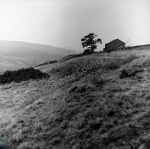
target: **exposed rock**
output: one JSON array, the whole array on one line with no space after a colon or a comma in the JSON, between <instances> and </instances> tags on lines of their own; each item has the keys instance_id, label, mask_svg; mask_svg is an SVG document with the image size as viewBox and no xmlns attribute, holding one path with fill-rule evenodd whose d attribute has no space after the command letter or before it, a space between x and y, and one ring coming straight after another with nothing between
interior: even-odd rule
<instances>
[{"instance_id":1,"label":"exposed rock","mask_svg":"<svg viewBox=\"0 0 150 149\"><path fill-rule=\"evenodd\" d=\"M75 86L69 90L69 93L71 93L75 92L78 88L79 87Z\"/></svg>"},{"instance_id":2,"label":"exposed rock","mask_svg":"<svg viewBox=\"0 0 150 149\"><path fill-rule=\"evenodd\" d=\"M142 143L138 149L146 149L145 145L143 144Z\"/></svg>"},{"instance_id":3,"label":"exposed rock","mask_svg":"<svg viewBox=\"0 0 150 149\"><path fill-rule=\"evenodd\" d=\"M128 78L136 75L136 73L144 71L143 70L143 68L139 67L132 67L128 69L123 69L120 75L121 80L123 78Z\"/></svg>"},{"instance_id":4,"label":"exposed rock","mask_svg":"<svg viewBox=\"0 0 150 149\"><path fill-rule=\"evenodd\" d=\"M75 92L79 93L83 93L87 91L87 88L86 87L82 87L80 88Z\"/></svg>"},{"instance_id":5,"label":"exposed rock","mask_svg":"<svg viewBox=\"0 0 150 149\"><path fill-rule=\"evenodd\" d=\"M72 87L69 91L69 93L83 93L87 91L94 91L94 88L90 86L76 86Z\"/></svg>"},{"instance_id":6,"label":"exposed rock","mask_svg":"<svg viewBox=\"0 0 150 149\"><path fill-rule=\"evenodd\" d=\"M150 59L146 61L143 63L144 68L145 67L150 66Z\"/></svg>"},{"instance_id":7,"label":"exposed rock","mask_svg":"<svg viewBox=\"0 0 150 149\"><path fill-rule=\"evenodd\" d=\"M82 93L86 91L87 91L86 87L82 86L83 87L75 86L73 87L69 90L69 93Z\"/></svg>"},{"instance_id":8,"label":"exposed rock","mask_svg":"<svg viewBox=\"0 0 150 149\"><path fill-rule=\"evenodd\" d=\"M145 136L143 136L140 140L140 142L144 144L147 149L149 149L150 147L150 134L149 134Z\"/></svg>"},{"instance_id":9,"label":"exposed rock","mask_svg":"<svg viewBox=\"0 0 150 149\"><path fill-rule=\"evenodd\" d=\"M130 134L131 130L131 128L129 127L123 127L109 134L109 139L113 141L115 141L119 139L123 138L128 135Z\"/></svg>"},{"instance_id":10,"label":"exposed rock","mask_svg":"<svg viewBox=\"0 0 150 149\"><path fill-rule=\"evenodd\" d=\"M146 99L146 101L150 101L150 96L147 96Z\"/></svg>"},{"instance_id":11,"label":"exposed rock","mask_svg":"<svg viewBox=\"0 0 150 149\"><path fill-rule=\"evenodd\" d=\"M122 127L117 129L111 132L110 133L108 137L111 142L114 142L118 140L119 139L126 139L124 138L128 139L126 138L130 139L130 136L132 138L133 137L137 135L138 135L138 130L135 128L133 128L129 126L124 126Z\"/></svg>"}]
</instances>

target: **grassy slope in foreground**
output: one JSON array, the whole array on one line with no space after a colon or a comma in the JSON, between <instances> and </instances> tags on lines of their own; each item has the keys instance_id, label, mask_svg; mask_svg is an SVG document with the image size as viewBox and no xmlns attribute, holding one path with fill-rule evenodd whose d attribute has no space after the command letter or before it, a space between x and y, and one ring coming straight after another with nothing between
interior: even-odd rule
<instances>
[{"instance_id":1,"label":"grassy slope in foreground","mask_svg":"<svg viewBox=\"0 0 150 149\"><path fill-rule=\"evenodd\" d=\"M51 74L51 78L37 81L27 81L20 83L13 83L1 86L0 87L0 107L0 116L1 120L0 125L0 132L2 136L7 136L10 149L82 149L133 149L131 148L139 149L143 148L146 149L150 148L149 142L150 140L150 126L149 122L150 114L150 106L149 102L150 96L149 89L150 53L149 49L140 51L136 50L130 51L124 51L112 54L102 55L95 54L87 56L71 59L62 63L57 63L53 68L51 63L40 69ZM135 76L128 78L120 79L120 76L122 69L134 67L133 66L143 67L144 71L136 74ZM89 66L94 61L102 58L105 65L99 63L80 76L77 73L77 69ZM51 92L49 90L52 84L61 81L59 80L65 78L71 74L75 74L74 79L63 84L57 84L56 88Z\"/></svg>"}]
</instances>

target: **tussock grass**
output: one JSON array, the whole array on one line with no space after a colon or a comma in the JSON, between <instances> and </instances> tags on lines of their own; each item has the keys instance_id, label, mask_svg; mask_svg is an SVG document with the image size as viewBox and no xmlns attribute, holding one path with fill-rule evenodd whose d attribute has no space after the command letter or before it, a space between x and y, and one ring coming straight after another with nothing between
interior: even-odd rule
<instances>
[{"instance_id":1,"label":"tussock grass","mask_svg":"<svg viewBox=\"0 0 150 149\"><path fill-rule=\"evenodd\" d=\"M123 58L118 59L116 56L116 59L111 60L113 61L107 62L107 63L103 65L103 68L107 70L114 70L119 68L123 65L130 63L134 60L140 57L137 56L132 54L130 55L129 56L122 59Z\"/></svg>"},{"instance_id":2,"label":"tussock grass","mask_svg":"<svg viewBox=\"0 0 150 149\"><path fill-rule=\"evenodd\" d=\"M123 60L121 63L122 65L126 65L124 64L130 63L134 60L140 57L137 56L132 54L131 55L124 59Z\"/></svg>"}]
</instances>

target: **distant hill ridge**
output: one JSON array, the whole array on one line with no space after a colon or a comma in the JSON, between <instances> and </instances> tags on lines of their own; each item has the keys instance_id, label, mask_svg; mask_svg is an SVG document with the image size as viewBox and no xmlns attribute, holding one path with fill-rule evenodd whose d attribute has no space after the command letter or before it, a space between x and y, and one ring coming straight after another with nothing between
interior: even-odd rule
<instances>
[{"instance_id":1,"label":"distant hill ridge","mask_svg":"<svg viewBox=\"0 0 150 149\"><path fill-rule=\"evenodd\" d=\"M65 56L69 55L70 54L75 54L76 52L69 50L63 49L65 48L60 48L48 45L40 44L30 43L19 41L2 41L1 39L0 44L0 72L2 72L8 70L12 70L16 69L29 67L31 66L35 66L45 62L45 61L58 60Z\"/></svg>"}]
</instances>

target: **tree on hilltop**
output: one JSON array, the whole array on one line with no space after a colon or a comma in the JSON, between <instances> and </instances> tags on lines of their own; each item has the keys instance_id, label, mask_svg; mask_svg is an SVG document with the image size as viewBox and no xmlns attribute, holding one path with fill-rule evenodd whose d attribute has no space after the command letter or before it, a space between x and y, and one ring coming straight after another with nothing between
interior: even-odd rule
<instances>
[{"instance_id":1,"label":"tree on hilltop","mask_svg":"<svg viewBox=\"0 0 150 149\"><path fill-rule=\"evenodd\" d=\"M85 37L81 39L82 44L83 48L86 48L83 53L84 54L90 54L94 52L94 51L97 47L97 43L98 43L102 44L102 40L98 38L96 40L96 36L98 36L93 33L89 33L88 35L84 36Z\"/></svg>"}]
</instances>

